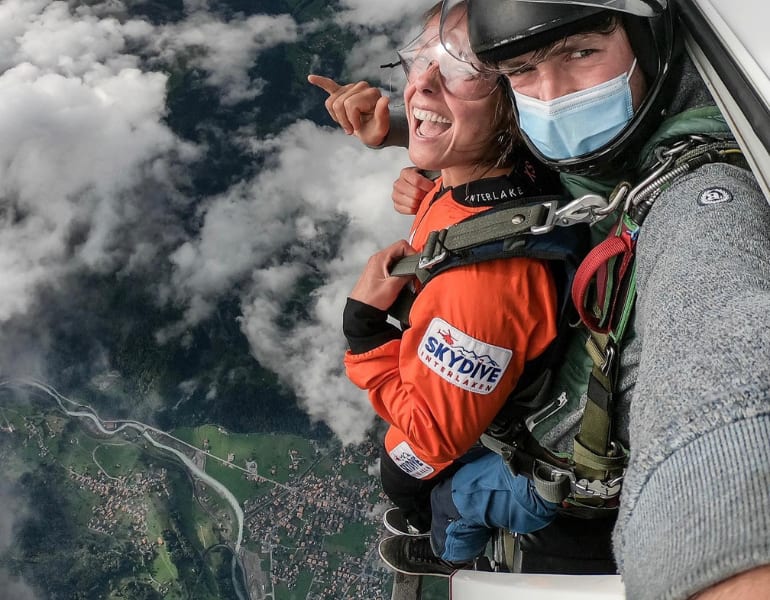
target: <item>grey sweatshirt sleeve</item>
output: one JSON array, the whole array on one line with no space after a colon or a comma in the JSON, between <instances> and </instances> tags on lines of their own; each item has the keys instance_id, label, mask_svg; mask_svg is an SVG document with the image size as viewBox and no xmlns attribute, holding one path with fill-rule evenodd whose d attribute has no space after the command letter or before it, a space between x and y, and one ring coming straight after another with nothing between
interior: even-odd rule
<instances>
[{"instance_id":1,"label":"grey sweatshirt sleeve","mask_svg":"<svg viewBox=\"0 0 770 600\"><path fill-rule=\"evenodd\" d=\"M638 376L630 405L630 433L631 455L613 544L630 600L684 599L721 580L754 567L770 563L770 208L750 172L724 164L711 164L679 179L657 200L640 234L637 257L638 297L634 327L640 350Z\"/></svg>"},{"instance_id":2,"label":"grey sweatshirt sleeve","mask_svg":"<svg viewBox=\"0 0 770 600\"><path fill-rule=\"evenodd\" d=\"M394 146L399 147L408 147L409 134L408 129L408 124L403 107L390 112L389 125L389 129L383 142L377 146L369 146L372 148L381 148Z\"/></svg>"}]
</instances>

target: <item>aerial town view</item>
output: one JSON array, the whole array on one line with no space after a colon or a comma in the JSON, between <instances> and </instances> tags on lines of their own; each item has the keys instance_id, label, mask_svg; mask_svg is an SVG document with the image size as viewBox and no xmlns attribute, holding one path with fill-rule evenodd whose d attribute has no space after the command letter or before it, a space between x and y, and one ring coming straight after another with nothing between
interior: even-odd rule
<instances>
[{"instance_id":1,"label":"aerial town view","mask_svg":"<svg viewBox=\"0 0 770 600\"><path fill-rule=\"evenodd\" d=\"M291 600L303 598L327 600L346 598L377 599L389 596L392 576L379 559L376 548L384 533L380 518L387 505L376 472L376 445L370 441L345 448L336 441L326 445L297 436L268 434L236 434L214 425L163 432L136 421L102 421L90 407L67 398L39 381L24 384L41 392L33 402L3 402L0 452L5 463L24 473L19 477L27 489L45 493L23 511L30 516L21 525L15 559L49 579L49 587L82 595L85 589L98 590L96 598L221 598ZM35 544L52 543L47 554L42 550L34 563ZM41 541L36 521L44 518L48 531ZM61 571L62 562L69 562L68 570ZM60 514L63 522L51 517Z\"/></svg>"}]
</instances>

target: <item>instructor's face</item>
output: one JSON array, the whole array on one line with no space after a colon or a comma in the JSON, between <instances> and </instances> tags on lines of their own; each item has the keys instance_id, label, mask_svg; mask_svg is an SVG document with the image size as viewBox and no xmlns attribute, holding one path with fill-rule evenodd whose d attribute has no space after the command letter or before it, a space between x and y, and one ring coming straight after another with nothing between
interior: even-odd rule
<instances>
[{"instance_id":1,"label":"instructor's face","mask_svg":"<svg viewBox=\"0 0 770 600\"><path fill-rule=\"evenodd\" d=\"M588 33L569 36L563 43L558 45L541 60L534 60L534 51L505 62L499 66L504 70L512 88L518 93L544 101L548 101L601 84L629 71L635 58L625 30L619 25L610 33ZM636 67L629 81L635 111L646 94L646 84L641 69Z\"/></svg>"}]
</instances>

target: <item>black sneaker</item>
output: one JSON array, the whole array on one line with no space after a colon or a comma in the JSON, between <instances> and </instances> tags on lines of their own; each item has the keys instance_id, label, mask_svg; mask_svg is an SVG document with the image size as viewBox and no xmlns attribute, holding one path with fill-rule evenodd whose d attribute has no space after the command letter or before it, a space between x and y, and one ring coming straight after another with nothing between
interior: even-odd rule
<instances>
[{"instance_id":1,"label":"black sneaker","mask_svg":"<svg viewBox=\"0 0 770 600\"><path fill-rule=\"evenodd\" d=\"M379 554L383 561L393 570L410 575L426 575L448 577L458 569L472 566L472 562L462 563L454 563L443 560L435 555L432 550L429 537L424 536L420 537L399 535L383 539L379 545Z\"/></svg>"},{"instance_id":2,"label":"black sneaker","mask_svg":"<svg viewBox=\"0 0 770 600\"><path fill-rule=\"evenodd\" d=\"M403 535L417 537L429 537L430 532L422 532L408 523L402 512L399 508L394 507L387 510L383 516L383 522L387 530L396 535Z\"/></svg>"}]
</instances>

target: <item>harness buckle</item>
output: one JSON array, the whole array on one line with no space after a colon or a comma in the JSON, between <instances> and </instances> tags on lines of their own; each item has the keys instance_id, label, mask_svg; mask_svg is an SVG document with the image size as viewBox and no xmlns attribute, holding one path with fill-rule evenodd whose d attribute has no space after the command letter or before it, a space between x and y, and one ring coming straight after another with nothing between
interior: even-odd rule
<instances>
[{"instance_id":1,"label":"harness buckle","mask_svg":"<svg viewBox=\"0 0 770 600\"><path fill-rule=\"evenodd\" d=\"M438 231L431 231L418 261L418 269L428 269L446 259L450 254L443 244L447 234L447 229L443 229Z\"/></svg>"},{"instance_id":2,"label":"harness buckle","mask_svg":"<svg viewBox=\"0 0 770 600\"><path fill-rule=\"evenodd\" d=\"M624 474L607 481L582 479L578 480L573 480L573 493L579 495L607 500L612 499L619 495L622 485Z\"/></svg>"},{"instance_id":3,"label":"harness buckle","mask_svg":"<svg viewBox=\"0 0 770 600\"><path fill-rule=\"evenodd\" d=\"M444 250L439 254L431 257L423 257L421 256L418 262L418 269L428 269L433 266L445 260L448 255L448 251Z\"/></svg>"},{"instance_id":4,"label":"harness buckle","mask_svg":"<svg viewBox=\"0 0 770 600\"><path fill-rule=\"evenodd\" d=\"M604 357L604 361L600 368L601 372L606 376L608 375L614 363L616 356L616 349L614 344L608 343L605 349Z\"/></svg>"},{"instance_id":5,"label":"harness buckle","mask_svg":"<svg viewBox=\"0 0 770 600\"><path fill-rule=\"evenodd\" d=\"M601 211L606 211L608 203L605 198L597 194L586 194L570 202L558 209L555 202L546 202L542 204L549 210L543 225L531 227L530 232L537 235L548 233L557 226L566 227L581 223L593 224L607 216Z\"/></svg>"}]
</instances>

